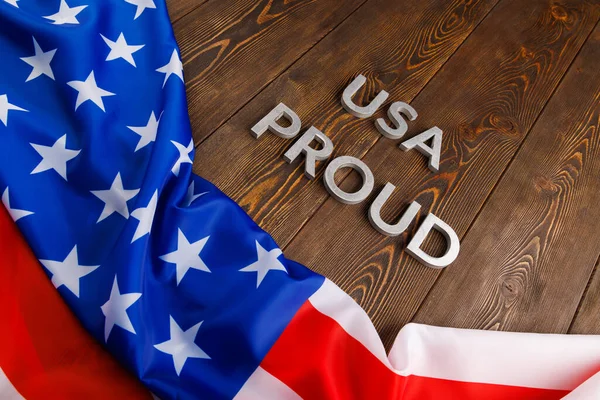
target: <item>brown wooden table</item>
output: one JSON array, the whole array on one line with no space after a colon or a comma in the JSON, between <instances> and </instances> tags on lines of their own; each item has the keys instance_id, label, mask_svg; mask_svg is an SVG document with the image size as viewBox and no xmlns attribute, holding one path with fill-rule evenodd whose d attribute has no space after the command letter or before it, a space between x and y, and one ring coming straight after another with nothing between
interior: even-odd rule
<instances>
[{"instance_id":1,"label":"brown wooden table","mask_svg":"<svg viewBox=\"0 0 600 400\"><path fill-rule=\"evenodd\" d=\"M409 321L454 327L540 332L600 333L600 274L596 274L600 250L600 1L555 0L167 0L184 64L191 121L196 145L195 172L210 180L240 204L259 225L272 234L287 255L335 281L367 310L388 348L400 328ZM376 187L370 199L356 206L343 205L328 195L321 180L325 163L318 163L316 181L305 179L302 164L286 164L281 156L292 143L268 133L256 141L249 133L250 128L280 101L297 111L305 128L314 125L330 137L336 146L333 156L350 155L363 159L375 173ZM459 258L445 270L423 267L403 250L415 231L415 222L401 237L391 238L377 233L366 219L369 202L388 180L398 187L384 208L383 218L392 223L414 199L423 206L418 223L429 210L454 227L462 242ZM382 137L372 125L375 117L384 116L388 103L400 100L411 104L420 114L410 126L407 138L435 125L445 131L439 174L429 172L425 157L414 151L403 153L394 141ZM345 112L340 103L341 92L359 72L368 78L356 101L367 102L383 88L391 95L373 119L358 119ZM344 169L342 188L358 186L358 176ZM426 244L434 253L442 242L435 237Z\"/></svg>"}]
</instances>

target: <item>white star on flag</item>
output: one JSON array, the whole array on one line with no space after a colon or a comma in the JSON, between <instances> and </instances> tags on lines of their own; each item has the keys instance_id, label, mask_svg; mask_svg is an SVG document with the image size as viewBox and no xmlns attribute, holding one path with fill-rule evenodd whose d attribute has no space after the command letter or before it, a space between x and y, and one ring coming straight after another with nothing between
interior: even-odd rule
<instances>
[{"instance_id":1,"label":"white star on flag","mask_svg":"<svg viewBox=\"0 0 600 400\"><path fill-rule=\"evenodd\" d=\"M156 6L153 0L124 0L128 3L137 6L136 13L134 17L134 20L138 18L145 10L146 8L155 9L156 9Z\"/></svg>"},{"instance_id":2,"label":"white star on flag","mask_svg":"<svg viewBox=\"0 0 600 400\"><path fill-rule=\"evenodd\" d=\"M157 191L155 191L150 201L146 207L138 208L131 212L131 216L139 221L138 225L135 232L131 242L132 243L145 235L150 233L157 205L158 197Z\"/></svg>"},{"instance_id":3,"label":"white star on flag","mask_svg":"<svg viewBox=\"0 0 600 400\"><path fill-rule=\"evenodd\" d=\"M42 75L45 75L49 77L53 80L55 80L53 72L51 68L50 64L57 50L58 49L51 50L47 52L43 52L43 51L34 37L32 37L34 46L34 50L35 54L29 57L21 57L21 60L25 62L30 65L33 69L26 80L26 82L30 81Z\"/></svg>"},{"instance_id":4,"label":"white star on flag","mask_svg":"<svg viewBox=\"0 0 600 400\"><path fill-rule=\"evenodd\" d=\"M2 202L6 208L9 214L15 222L24 217L34 214L34 213L30 211L11 208L10 204L9 195L9 189L7 186L5 190L3 193L2 198Z\"/></svg>"},{"instance_id":5,"label":"white star on flag","mask_svg":"<svg viewBox=\"0 0 600 400\"><path fill-rule=\"evenodd\" d=\"M87 5L78 6L74 7L69 7L65 0L61 0L58 12L52 15L47 16L43 17L50 20L55 24L59 25L64 24L80 24L76 17L81 11L87 7Z\"/></svg>"},{"instance_id":6,"label":"white star on flag","mask_svg":"<svg viewBox=\"0 0 600 400\"><path fill-rule=\"evenodd\" d=\"M164 342L154 345L155 348L164 353L169 354L173 357L174 366L177 374L179 376L184 365L188 358L193 358L210 359L210 357L194 342L199 329L203 322L202 321L184 331L180 327L175 321L171 315L170 317L170 339Z\"/></svg>"},{"instance_id":7,"label":"white star on flag","mask_svg":"<svg viewBox=\"0 0 600 400\"><path fill-rule=\"evenodd\" d=\"M56 171L63 179L67 180L67 162L76 157L80 152L80 150L76 150L66 149L66 145L67 135L65 134L58 139L52 146L47 146L31 143L30 144L43 159L39 163L30 174L35 174L52 169Z\"/></svg>"},{"instance_id":8,"label":"white star on flag","mask_svg":"<svg viewBox=\"0 0 600 400\"><path fill-rule=\"evenodd\" d=\"M103 111L105 112L105 110L102 97L112 96L116 94L107 91L98 87L94 75L94 71L91 72L85 81L71 81L66 83L79 92L76 100L75 111L83 103L90 100L95 104Z\"/></svg>"},{"instance_id":9,"label":"white star on flag","mask_svg":"<svg viewBox=\"0 0 600 400\"><path fill-rule=\"evenodd\" d=\"M107 342L113 327L116 325L134 334L136 334L135 330L127 313L127 309L133 305L142 295L141 293L133 293L121 294L118 286L117 277L115 276L109 299L105 304L101 306L102 313L106 316L104 334L105 332L105 342Z\"/></svg>"},{"instance_id":10,"label":"white star on flag","mask_svg":"<svg viewBox=\"0 0 600 400\"><path fill-rule=\"evenodd\" d=\"M270 270L278 271L288 272L285 267L277 258L283 253L279 248L275 248L269 251L265 250L256 240L256 247L258 260L239 271L245 272L257 272L257 289Z\"/></svg>"},{"instance_id":11,"label":"white star on flag","mask_svg":"<svg viewBox=\"0 0 600 400\"><path fill-rule=\"evenodd\" d=\"M183 73L183 66L176 49L174 49L170 59L168 63L162 67L159 68L155 71L160 72L165 74L164 82L163 83L163 87L165 86L167 81L171 75L175 75L180 78L181 81L184 82Z\"/></svg>"},{"instance_id":12,"label":"white star on flag","mask_svg":"<svg viewBox=\"0 0 600 400\"><path fill-rule=\"evenodd\" d=\"M140 189L125 190L121 178L120 173L117 174L111 185L110 189L106 190L102 190L90 191L93 194L105 203L103 210L97 222L98 223L116 212L126 218L129 218L129 214L127 202L137 195Z\"/></svg>"},{"instance_id":13,"label":"white star on flag","mask_svg":"<svg viewBox=\"0 0 600 400\"><path fill-rule=\"evenodd\" d=\"M80 284L79 279L89 274L100 266L89 266L79 265L77 249L77 246L74 247L63 261L45 260L39 259L40 263L47 269L49 270L52 275L51 281L57 289L63 285L73 293L77 297L79 297L80 289Z\"/></svg>"},{"instance_id":14,"label":"white star on flag","mask_svg":"<svg viewBox=\"0 0 600 400\"><path fill-rule=\"evenodd\" d=\"M20 0L5 0L3 1L15 7L19 8L17 2Z\"/></svg>"},{"instance_id":15,"label":"white star on flag","mask_svg":"<svg viewBox=\"0 0 600 400\"><path fill-rule=\"evenodd\" d=\"M211 272L199 255L209 238L208 236L193 243L190 243L180 228L178 230L177 250L158 257L162 260L176 265L176 274L177 286L189 270L190 268L207 272Z\"/></svg>"},{"instance_id":16,"label":"white star on flag","mask_svg":"<svg viewBox=\"0 0 600 400\"><path fill-rule=\"evenodd\" d=\"M171 140L171 142L177 149L179 153L179 156L177 160L171 170L175 176L178 176L180 168L183 163L192 163L189 153L193 152L194 146L193 148L194 143L192 138L187 147L180 143Z\"/></svg>"},{"instance_id":17,"label":"white star on flag","mask_svg":"<svg viewBox=\"0 0 600 400\"><path fill-rule=\"evenodd\" d=\"M6 94L2 94L4 95L0 95L0 120L6 127L8 123L8 111L12 110L21 111L27 112L29 110L22 108L10 103Z\"/></svg>"},{"instance_id":18,"label":"white star on flag","mask_svg":"<svg viewBox=\"0 0 600 400\"><path fill-rule=\"evenodd\" d=\"M208 193L209 192L205 192L198 194L194 194L195 190L195 183L196 182L192 181L189 186L185 197L183 201L182 202L182 207L188 207L198 198Z\"/></svg>"},{"instance_id":19,"label":"white star on flag","mask_svg":"<svg viewBox=\"0 0 600 400\"><path fill-rule=\"evenodd\" d=\"M109 46L110 50L109 54L107 56L106 61L110 61L115 60L121 58L126 61L130 64L136 67L135 61L132 54L143 48L146 45L129 45L126 41L123 33L120 33L116 41L112 41L101 34L101 36L105 43Z\"/></svg>"},{"instance_id":20,"label":"white star on flag","mask_svg":"<svg viewBox=\"0 0 600 400\"><path fill-rule=\"evenodd\" d=\"M161 117L157 120L153 111L151 114L146 125L147 126L134 127L136 126L127 126L127 128L131 130L140 136L140 138L134 152L136 152L156 140L157 133Z\"/></svg>"}]
</instances>

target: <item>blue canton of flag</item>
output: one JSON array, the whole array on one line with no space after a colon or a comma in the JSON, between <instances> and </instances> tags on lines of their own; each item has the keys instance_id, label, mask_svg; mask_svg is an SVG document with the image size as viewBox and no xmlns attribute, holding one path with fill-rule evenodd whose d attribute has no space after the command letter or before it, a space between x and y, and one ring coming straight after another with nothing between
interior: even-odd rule
<instances>
[{"instance_id":1,"label":"blue canton of flag","mask_svg":"<svg viewBox=\"0 0 600 400\"><path fill-rule=\"evenodd\" d=\"M3 200L54 285L87 330L161 398L233 398L306 299L322 285L323 278L283 256L273 239L256 226L236 204L205 180L191 174L194 148L187 112L182 63L163 0L0 0L0 188Z\"/></svg>"}]
</instances>

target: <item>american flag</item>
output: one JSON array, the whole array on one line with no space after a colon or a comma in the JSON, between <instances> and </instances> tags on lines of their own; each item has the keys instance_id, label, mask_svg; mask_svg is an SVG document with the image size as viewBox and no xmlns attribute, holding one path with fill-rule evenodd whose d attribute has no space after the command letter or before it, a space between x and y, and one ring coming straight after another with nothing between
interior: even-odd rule
<instances>
[{"instance_id":1,"label":"american flag","mask_svg":"<svg viewBox=\"0 0 600 400\"><path fill-rule=\"evenodd\" d=\"M192 174L194 147L187 111L182 63L163 0L0 0L0 188L6 212L0 216L0 314L0 395L4 398L146 398L253 399L283 399L560 398L579 386L570 396L585 398L599 389L600 338L470 331L410 324L403 328L388 356L367 314L331 281L284 257L277 244L232 201L209 182ZM124 368L119 367L99 346L103 346Z\"/></svg>"}]
</instances>

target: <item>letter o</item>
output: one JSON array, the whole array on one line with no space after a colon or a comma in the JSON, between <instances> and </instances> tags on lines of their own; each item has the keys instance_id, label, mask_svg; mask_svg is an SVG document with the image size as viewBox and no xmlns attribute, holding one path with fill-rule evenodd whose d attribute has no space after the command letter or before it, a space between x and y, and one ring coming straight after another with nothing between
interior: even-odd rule
<instances>
[{"instance_id":1,"label":"letter o","mask_svg":"<svg viewBox=\"0 0 600 400\"><path fill-rule=\"evenodd\" d=\"M365 200L373 190L374 186L374 177L372 172L366 164L357 158L349 156L340 156L330 162L326 169L323 177L325 186L330 195L339 201L345 204L357 204ZM346 192L339 188L335 181L335 173L341 168L345 167L354 168L361 176L363 181L362 186L359 190L353 193Z\"/></svg>"}]
</instances>

